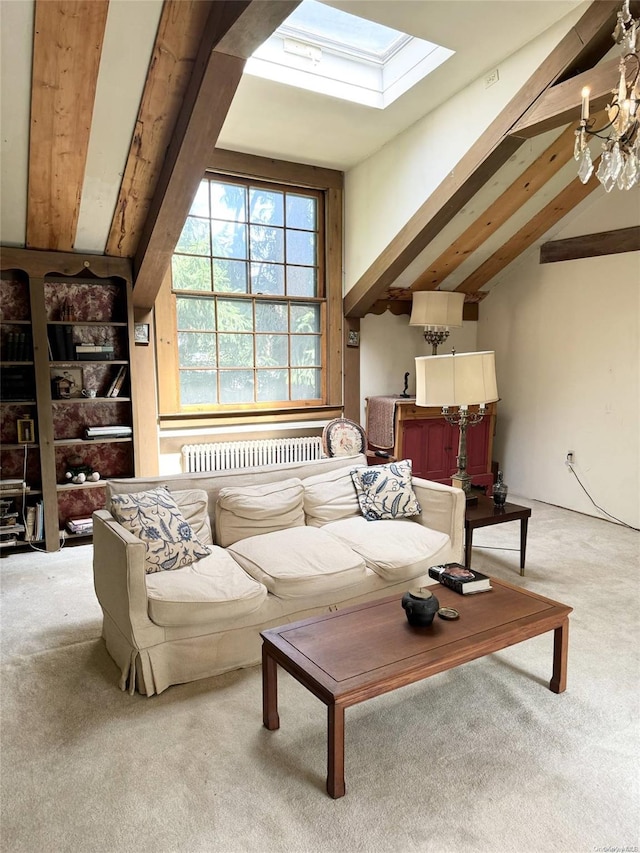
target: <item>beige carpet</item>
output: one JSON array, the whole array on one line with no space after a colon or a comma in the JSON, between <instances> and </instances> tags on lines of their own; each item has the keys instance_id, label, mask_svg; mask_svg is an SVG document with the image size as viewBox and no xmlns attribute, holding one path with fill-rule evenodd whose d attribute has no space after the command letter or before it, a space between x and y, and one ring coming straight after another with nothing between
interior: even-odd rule
<instances>
[{"instance_id":1,"label":"beige carpet","mask_svg":"<svg viewBox=\"0 0 640 853\"><path fill-rule=\"evenodd\" d=\"M171 689L152 700L119 692L117 673L100 640L100 612L92 590L91 547L69 548L55 555L16 554L0 561L2 636L1 850L5 853L106 853L112 851L175 853L267 851L430 851L434 853L638 850L640 815L638 779L640 602L638 533L539 503L522 501L532 506L526 578L518 575L519 522L476 531L474 553L475 567L572 605L567 692L558 696L546 689L551 673L552 633L347 710L346 720L346 797L333 802L325 793L326 713L324 706L285 674L280 677L280 731L270 733L261 726L261 688L259 667Z\"/></svg>"}]
</instances>

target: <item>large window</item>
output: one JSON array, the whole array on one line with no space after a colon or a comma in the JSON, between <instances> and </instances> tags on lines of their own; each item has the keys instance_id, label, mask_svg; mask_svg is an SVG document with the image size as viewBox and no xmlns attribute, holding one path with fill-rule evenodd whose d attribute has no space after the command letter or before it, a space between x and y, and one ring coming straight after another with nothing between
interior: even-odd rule
<instances>
[{"instance_id":1,"label":"large window","mask_svg":"<svg viewBox=\"0 0 640 853\"><path fill-rule=\"evenodd\" d=\"M170 264L154 305L154 317L160 423L165 427L228 426L299 422L339 416L343 402L343 320L342 247L343 173L334 170L214 148L209 169L200 182L181 228Z\"/></svg>"},{"instance_id":2,"label":"large window","mask_svg":"<svg viewBox=\"0 0 640 853\"><path fill-rule=\"evenodd\" d=\"M180 409L248 406L256 407L291 406L322 402L325 353L326 302L323 192L218 175L209 175L201 182L172 259L172 294L175 301L175 325L177 336L177 365Z\"/></svg>"}]
</instances>

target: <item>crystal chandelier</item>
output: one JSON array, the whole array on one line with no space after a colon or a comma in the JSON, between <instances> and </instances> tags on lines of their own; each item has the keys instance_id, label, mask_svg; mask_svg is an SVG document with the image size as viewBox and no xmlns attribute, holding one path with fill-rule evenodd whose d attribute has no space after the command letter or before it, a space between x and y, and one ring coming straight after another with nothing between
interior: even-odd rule
<instances>
[{"instance_id":1,"label":"crystal chandelier","mask_svg":"<svg viewBox=\"0 0 640 853\"><path fill-rule=\"evenodd\" d=\"M640 107L640 20L632 18L629 6L630 0L624 0L612 37L616 43L622 45L623 52L619 65L620 78L617 89L613 89L611 103L607 105L608 123L597 131L594 127L594 120L589 118L589 101L590 89L582 89L582 112L580 125L576 132L574 155L579 165L578 176L583 183L587 182L593 171L594 166L587 142L587 135L602 138L602 153L596 175L607 193L615 187L628 190L635 186L640 180L640 134L639 129Z\"/></svg>"}]
</instances>

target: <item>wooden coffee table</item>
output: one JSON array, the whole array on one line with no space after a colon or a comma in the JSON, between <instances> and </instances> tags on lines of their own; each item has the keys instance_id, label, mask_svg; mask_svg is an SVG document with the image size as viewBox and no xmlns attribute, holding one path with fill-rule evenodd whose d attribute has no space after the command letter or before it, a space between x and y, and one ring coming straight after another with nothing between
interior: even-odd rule
<instances>
[{"instance_id":1,"label":"wooden coffee table","mask_svg":"<svg viewBox=\"0 0 640 853\"><path fill-rule=\"evenodd\" d=\"M521 521L520 542L520 575L524 576L528 520L532 513L531 508L506 502L501 508L496 506L491 498L479 496L476 504L467 507L465 515L465 566L470 567L473 534L473 530L478 528L517 520Z\"/></svg>"},{"instance_id":2,"label":"wooden coffee table","mask_svg":"<svg viewBox=\"0 0 640 853\"><path fill-rule=\"evenodd\" d=\"M401 594L260 632L262 637L263 723L268 730L279 729L277 691L277 665L281 666L328 707L328 768L326 788L331 797L338 798L345 794L344 763L344 714L347 707L415 682L549 631L554 630L553 670L549 688L556 693L564 692L566 684L569 614L573 608L492 578L493 590L479 594L462 596L440 585L432 588L442 606L454 607L461 614L457 621L445 621L437 617L429 628L413 628L408 623L401 605Z\"/></svg>"}]
</instances>

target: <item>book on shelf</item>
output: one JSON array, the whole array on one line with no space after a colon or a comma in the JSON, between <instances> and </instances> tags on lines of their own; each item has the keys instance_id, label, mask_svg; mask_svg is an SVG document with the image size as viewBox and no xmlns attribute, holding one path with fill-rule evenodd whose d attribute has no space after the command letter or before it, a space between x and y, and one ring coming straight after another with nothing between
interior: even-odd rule
<instances>
[{"instance_id":1,"label":"book on shelf","mask_svg":"<svg viewBox=\"0 0 640 853\"><path fill-rule=\"evenodd\" d=\"M7 535L14 535L21 532L25 532L25 528L24 525L18 523L14 523L9 525L0 525L0 536Z\"/></svg>"},{"instance_id":2,"label":"book on shelf","mask_svg":"<svg viewBox=\"0 0 640 853\"><path fill-rule=\"evenodd\" d=\"M6 334L3 352L3 358L7 361L27 361L31 359L31 335L30 331L23 331L15 332L11 331Z\"/></svg>"},{"instance_id":3,"label":"book on shelf","mask_svg":"<svg viewBox=\"0 0 640 853\"><path fill-rule=\"evenodd\" d=\"M113 389L110 396L114 397L118 396L121 390L127 375L127 367L123 366L119 372Z\"/></svg>"},{"instance_id":4,"label":"book on shelf","mask_svg":"<svg viewBox=\"0 0 640 853\"><path fill-rule=\"evenodd\" d=\"M114 346L110 344L96 344L80 343L75 345L76 352L114 352Z\"/></svg>"},{"instance_id":5,"label":"book on shelf","mask_svg":"<svg viewBox=\"0 0 640 853\"><path fill-rule=\"evenodd\" d=\"M36 515L36 506L29 506L26 508L25 527L25 541L30 541L34 539Z\"/></svg>"},{"instance_id":6,"label":"book on shelf","mask_svg":"<svg viewBox=\"0 0 640 853\"><path fill-rule=\"evenodd\" d=\"M85 428L85 438L88 439L103 438L126 437L130 437L132 434L132 427L124 425L116 425L114 426L92 427Z\"/></svg>"},{"instance_id":7,"label":"book on shelf","mask_svg":"<svg viewBox=\"0 0 640 853\"><path fill-rule=\"evenodd\" d=\"M44 540L44 505L42 499L36 503L35 509L34 538L37 540Z\"/></svg>"},{"instance_id":8,"label":"book on shelf","mask_svg":"<svg viewBox=\"0 0 640 853\"><path fill-rule=\"evenodd\" d=\"M118 396L127 373L127 367L123 364L119 369L108 390L106 396L109 397L114 397Z\"/></svg>"},{"instance_id":9,"label":"book on shelf","mask_svg":"<svg viewBox=\"0 0 640 853\"><path fill-rule=\"evenodd\" d=\"M487 591L492 589L489 577L473 569L468 568L458 563L448 563L430 567L428 571L429 576L460 594L472 594Z\"/></svg>"},{"instance_id":10,"label":"book on shelf","mask_svg":"<svg viewBox=\"0 0 640 853\"><path fill-rule=\"evenodd\" d=\"M118 424L116 425L107 425L87 427L85 431L91 434L96 434L105 435L113 433L128 432L130 433L132 429L130 425Z\"/></svg>"},{"instance_id":11,"label":"book on shelf","mask_svg":"<svg viewBox=\"0 0 640 853\"><path fill-rule=\"evenodd\" d=\"M28 352L29 348L27 338L27 332L19 332L18 336L16 356L16 360L21 361L28 361Z\"/></svg>"},{"instance_id":12,"label":"book on shelf","mask_svg":"<svg viewBox=\"0 0 640 853\"><path fill-rule=\"evenodd\" d=\"M3 353L4 360L9 361L13 361L17 360L16 356L17 352L17 343L16 338L17 336L15 332L7 332L5 339Z\"/></svg>"},{"instance_id":13,"label":"book on shelf","mask_svg":"<svg viewBox=\"0 0 640 853\"><path fill-rule=\"evenodd\" d=\"M19 490L28 489L26 483L23 479L15 478L9 478L7 479L0 479L0 492L4 491Z\"/></svg>"},{"instance_id":14,"label":"book on shelf","mask_svg":"<svg viewBox=\"0 0 640 853\"><path fill-rule=\"evenodd\" d=\"M75 518L71 517L66 521L66 527L69 532L79 535L86 534L91 534L93 529L93 522L92 517Z\"/></svg>"},{"instance_id":15,"label":"book on shelf","mask_svg":"<svg viewBox=\"0 0 640 853\"><path fill-rule=\"evenodd\" d=\"M75 347L76 360L114 360L114 345L100 345L78 344Z\"/></svg>"},{"instance_id":16,"label":"book on shelf","mask_svg":"<svg viewBox=\"0 0 640 853\"><path fill-rule=\"evenodd\" d=\"M65 360L75 360L75 356L73 336L73 327L68 325L63 326L64 332L64 344Z\"/></svg>"}]
</instances>

